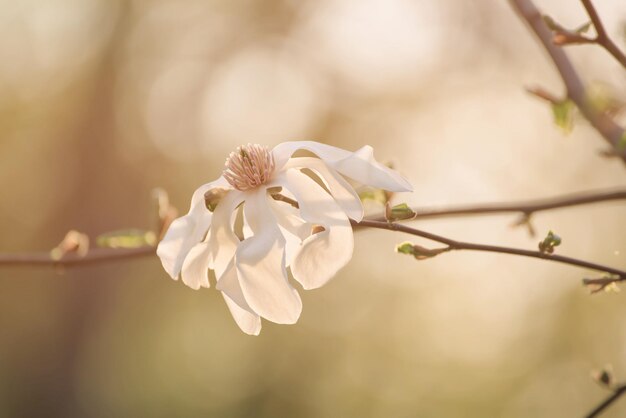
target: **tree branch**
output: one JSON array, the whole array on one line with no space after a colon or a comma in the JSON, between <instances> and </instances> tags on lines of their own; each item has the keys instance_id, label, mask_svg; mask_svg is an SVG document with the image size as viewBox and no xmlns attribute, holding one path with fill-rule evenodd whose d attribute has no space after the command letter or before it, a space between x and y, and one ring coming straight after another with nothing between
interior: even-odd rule
<instances>
[{"instance_id":1,"label":"tree branch","mask_svg":"<svg viewBox=\"0 0 626 418\"><path fill-rule=\"evenodd\" d=\"M567 95L577 106L582 114L611 147L612 154L620 157L626 164L626 148L624 144L625 137L624 128L620 126L606 113L597 111L589 100L584 85L563 49L554 45L552 33L545 23L540 12L530 0L510 0L513 7L524 21L528 24L540 41L552 60L564 83L567 91Z\"/></svg>"},{"instance_id":2,"label":"tree branch","mask_svg":"<svg viewBox=\"0 0 626 418\"><path fill-rule=\"evenodd\" d=\"M555 254L549 254L537 251L489 245L478 244L454 240L428 232L409 227L404 225L393 223L371 220L363 220L360 222L352 221L352 225L402 232L424 238L447 245L450 250L466 250L497 253L508 254L540 259L550 261L586 268L619 276L620 280L626 280L626 271L595 263Z\"/></svg>"},{"instance_id":3,"label":"tree branch","mask_svg":"<svg viewBox=\"0 0 626 418\"><path fill-rule=\"evenodd\" d=\"M535 258L567 264L613 274L619 276L619 280L626 280L626 271L621 270L599 264L560 255L548 254L537 251L471 243L451 239L399 224L373 220L362 220L361 222L351 221L353 226L366 227L402 232L421 237L447 245L449 250L467 250L498 253L508 254ZM51 258L48 252L15 254L0 254L0 266L57 266L68 267L141 257L155 254L155 247L146 246L132 249L92 249L86 255L82 257L74 253L67 254L62 258L58 260Z\"/></svg>"},{"instance_id":4,"label":"tree branch","mask_svg":"<svg viewBox=\"0 0 626 418\"><path fill-rule=\"evenodd\" d=\"M122 260L142 257L155 254L156 249L151 246L144 246L144 247L125 249L103 248L90 249L84 257L76 253L68 253L59 259L52 258L50 252L17 253L13 254L8 253L0 254L0 266L47 266L70 267L89 264L96 264L111 261Z\"/></svg>"},{"instance_id":5,"label":"tree branch","mask_svg":"<svg viewBox=\"0 0 626 418\"><path fill-rule=\"evenodd\" d=\"M450 208L428 209L415 208L416 218L430 218L511 213L520 213L526 218L537 212L601 202L626 199L626 190L621 189L606 190L571 194L545 199L511 203L496 203L477 205L464 205ZM70 267L80 265L103 263L108 261L123 260L155 254L155 248L150 246L140 247L141 248L123 249L103 248L90 249L84 257L72 252L66 254L60 259L54 259L49 252L19 253L0 253L0 266L51 266ZM284 202L297 207L297 201L280 194L271 195L275 200ZM385 219L374 218L366 221L388 224ZM355 226L364 226L365 220ZM553 258L558 256L550 256L542 258Z\"/></svg>"},{"instance_id":6,"label":"tree branch","mask_svg":"<svg viewBox=\"0 0 626 418\"><path fill-rule=\"evenodd\" d=\"M592 410L589 414L586 415L586 418L594 418L598 416L607 408L613 403L621 397L626 391L626 384L621 385L614 389L613 393Z\"/></svg>"},{"instance_id":7,"label":"tree branch","mask_svg":"<svg viewBox=\"0 0 626 418\"><path fill-rule=\"evenodd\" d=\"M595 8L590 0L581 0L581 1L589 16L592 22L597 34L596 38L591 41L603 47L626 69L626 56L613 41L609 38L602 22Z\"/></svg>"},{"instance_id":8,"label":"tree branch","mask_svg":"<svg viewBox=\"0 0 626 418\"><path fill-rule=\"evenodd\" d=\"M608 190L592 191L558 196L551 198L533 200L508 203L504 202L472 205L461 205L456 207L438 208L422 208L416 207L412 208L416 215L414 219L447 217L456 216L518 213L526 217L538 212L556 209L609 201L626 199L626 189L610 189ZM373 220L386 220L381 216L376 216Z\"/></svg>"}]
</instances>

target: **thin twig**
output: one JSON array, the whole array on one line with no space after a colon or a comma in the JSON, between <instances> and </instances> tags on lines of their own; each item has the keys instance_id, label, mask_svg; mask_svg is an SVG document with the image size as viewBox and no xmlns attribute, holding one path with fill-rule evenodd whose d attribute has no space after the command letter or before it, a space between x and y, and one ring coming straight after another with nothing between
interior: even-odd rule
<instances>
[{"instance_id":1,"label":"thin twig","mask_svg":"<svg viewBox=\"0 0 626 418\"><path fill-rule=\"evenodd\" d=\"M597 42L595 38L589 38L585 36L575 33L568 31L557 31L553 37L553 44L560 46L572 45L591 44L596 44Z\"/></svg>"},{"instance_id":2,"label":"thin twig","mask_svg":"<svg viewBox=\"0 0 626 418\"><path fill-rule=\"evenodd\" d=\"M624 128L619 125L606 113L597 111L589 100L586 90L571 62L562 48L554 45L552 32L545 23L540 12L535 6L531 0L509 0L522 19L527 22L540 41L552 60L564 83L567 91L567 95L578 107L581 113L611 146L611 154L620 157L626 164L626 150L624 146Z\"/></svg>"},{"instance_id":3,"label":"thin twig","mask_svg":"<svg viewBox=\"0 0 626 418\"><path fill-rule=\"evenodd\" d=\"M16 253L15 254L7 253L0 254L0 266L49 266L70 267L79 265L94 264L111 261L128 259L146 256L155 254L155 248L151 246L138 247L140 248L123 249L103 248L91 249L83 256L76 253L69 253L58 259L52 258L50 252Z\"/></svg>"},{"instance_id":4,"label":"thin twig","mask_svg":"<svg viewBox=\"0 0 626 418\"><path fill-rule=\"evenodd\" d=\"M584 278L582 282L587 287L591 288L591 294L595 294L605 290L611 289L611 286L623 280L618 276L609 276L611 275L603 277L597 278Z\"/></svg>"},{"instance_id":5,"label":"thin twig","mask_svg":"<svg viewBox=\"0 0 626 418\"><path fill-rule=\"evenodd\" d=\"M514 248L479 244L458 241L399 224L373 220L362 220L361 222L351 221L354 226L374 228L402 232L421 237L447 245L452 250L468 250L509 254L535 258L567 264L613 274L619 276L621 280L626 280L626 271L586 261L564 256ZM61 266L66 267L133 258L155 254L155 248L146 246L132 249L97 249L91 250L83 257L73 253L69 254L58 260L51 258L49 253L0 254L0 265L5 266Z\"/></svg>"},{"instance_id":6,"label":"thin twig","mask_svg":"<svg viewBox=\"0 0 626 418\"><path fill-rule=\"evenodd\" d=\"M586 268L619 276L621 280L626 280L626 270L622 270L599 264L556 254L549 254L537 251L498 246L470 243L451 239L404 225L386 222L370 220L363 220L360 222L352 221L353 225L402 232L421 237L447 245L452 250L467 250L487 252L508 254L540 259L550 261Z\"/></svg>"},{"instance_id":7,"label":"thin twig","mask_svg":"<svg viewBox=\"0 0 626 418\"><path fill-rule=\"evenodd\" d=\"M612 40L608 35L600 18L591 1L592 0L581 0L581 1L587 12L595 28L597 36L593 41L597 44L603 47L626 69L626 56Z\"/></svg>"},{"instance_id":8,"label":"thin twig","mask_svg":"<svg viewBox=\"0 0 626 418\"><path fill-rule=\"evenodd\" d=\"M608 397L597 406L588 414L587 413L586 418L594 418L598 416L607 408L613 403L621 397L626 391L626 384L618 386L609 397Z\"/></svg>"},{"instance_id":9,"label":"thin twig","mask_svg":"<svg viewBox=\"0 0 626 418\"><path fill-rule=\"evenodd\" d=\"M553 198L511 203L497 203L477 205L464 205L452 208L426 209L415 208L416 218L429 218L510 213L521 213L525 218L537 212L594 203L616 200L626 199L626 189L613 189L600 191L571 194ZM155 248L147 246L133 249L90 249L84 257L74 253L68 253L60 259L53 259L49 252L22 253L0 253L0 266L61 266L68 267L77 265L92 264L110 261L127 259L149 255L155 253ZM282 201L297 207L297 202L279 193L271 195L275 200ZM373 218L368 221L384 221L384 219Z\"/></svg>"},{"instance_id":10,"label":"thin twig","mask_svg":"<svg viewBox=\"0 0 626 418\"><path fill-rule=\"evenodd\" d=\"M610 190L593 191L562 195L557 197L508 203L504 202L472 205L461 205L456 207L436 208L424 208L414 207L412 208L416 215L414 219L447 217L454 216L481 215L487 215L511 213L518 213L526 217L538 212L562 208L616 200L626 200L626 189L608 189ZM374 220L385 220L383 216L374 218Z\"/></svg>"}]
</instances>

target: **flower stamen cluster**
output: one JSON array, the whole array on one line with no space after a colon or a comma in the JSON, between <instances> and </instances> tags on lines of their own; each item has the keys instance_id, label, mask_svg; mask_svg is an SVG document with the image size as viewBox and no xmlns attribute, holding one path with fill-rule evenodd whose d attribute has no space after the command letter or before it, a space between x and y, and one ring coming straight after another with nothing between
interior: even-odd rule
<instances>
[{"instance_id":1,"label":"flower stamen cluster","mask_svg":"<svg viewBox=\"0 0 626 418\"><path fill-rule=\"evenodd\" d=\"M231 152L225 163L225 169L222 175L232 187L240 191L245 191L254 189L270 180L275 168L274 159L271 152L266 147L256 144L248 144L243 146L238 147L235 152Z\"/></svg>"}]
</instances>

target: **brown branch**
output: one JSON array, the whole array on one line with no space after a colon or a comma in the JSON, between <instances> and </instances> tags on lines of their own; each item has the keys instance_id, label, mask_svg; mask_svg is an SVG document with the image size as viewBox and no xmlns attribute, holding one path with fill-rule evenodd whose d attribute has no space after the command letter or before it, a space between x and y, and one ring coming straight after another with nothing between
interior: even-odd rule
<instances>
[{"instance_id":1,"label":"brown branch","mask_svg":"<svg viewBox=\"0 0 626 418\"><path fill-rule=\"evenodd\" d=\"M454 240L428 232L420 230L399 224L372 220L364 220L360 222L352 221L352 225L402 232L424 238L444 244L448 246L450 250L466 250L508 254L540 259L550 261L581 267L616 275L620 277L620 280L626 280L626 271L595 263L555 254L549 254L538 251L472 243Z\"/></svg>"},{"instance_id":2,"label":"brown branch","mask_svg":"<svg viewBox=\"0 0 626 418\"><path fill-rule=\"evenodd\" d=\"M594 203L616 200L626 199L626 189L613 189L600 191L572 194L560 196L554 198L512 203L497 203L478 205L465 205L451 208L419 209L414 209L417 214L416 218L432 218L454 216L485 215L489 214L520 213L526 218L537 212ZM78 265L93 264L109 261L128 259L150 255L156 251L154 247L147 246L133 249L91 249L83 256L73 253L67 253L60 259L54 259L49 252L21 253L0 253L0 266L58 266L69 267ZM297 201L278 193L271 196L276 200L282 201L297 207ZM375 218L368 221L381 222L386 220Z\"/></svg>"},{"instance_id":3,"label":"brown branch","mask_svg":"<svg viewBox=\"0 0 626 418\"><path fill-rule=\"evenodd\" d=\"M544 21L541 14L531 0L510 0L513 7L524 21L528 24L540 41L552 60L564 83L567 91L567 95L577 106L583 115L611 147L611 152L622 159L626 164L626 150L623 142L625 137L624 128L619 125L606 113L597 111L588 99L586 90L581 80L564 50L553 43L553 34Z\"/></svg>"},{"instance_id":4,"label":"brown branch","mask_svg":"<svg viewBox=\"0 0 626 418\"><path fill-rule=\"evenodd\" d=\"M354 226L374 228L402 232L421 237L447 245L450 250L468 250L509 254L547 260L595 270L619 276L620 280L626 280L626 271L621 270L598 264L564 256L520 249L471 243L451 239L399 224L373 220L362 220L361 222L351 221ZM151 255L155 253L155 248L146 246L132 249L98 249L90 250L86 255L82 257L74 253L67 254L62 258L58 260L51 258L49 253L0 254L0 265L5 266L57 266L70 267L79 265L94 264L102 262L127 259Z\"/></svg>"},{"instance_id":5,"label":"brown branch","mask_svg":"<svg viewBox=\"0 0 626 418\"><path fill-rule=\"evenodd\" d=\"M586 286L591 288L591 294L595 294L610 288L610 286L622 280L619 276L604 276L606 277L594 278L584 278L582 282Z\"/></svg>"},{"instance_id":6,"label":"brown branch","mask_svg":"<svg viewBox=\"0 0 626 418\"><path fill-rule=\"evenodd\" d=\"M593 44L597 43L595 39L591 38L575 33L568 31L557 31L553 37L553 43L559 46L574 45L589 44Z\"/></svg>"},{"instance_id":7,"label":"brown branch","mask_svg":"<svg viewBox=\"0 0 626 418\"><path fill-rule=\"evenodd\" d=\"M592 410L589 414L586 415L586 418L594 418L598 416L607 408L613 403L621 397L626 391L626 384L621 385L614 389L613 393Z\"/></svg>"},{"instance_id":8,"label":"brown branch","mask_svg":"<svg viewBox=\"0 0 626 418\"><path fill-rule=\"evenodd\" d=\"M597 36L591 41L603 47L626 69L626 56L619 48L609 37L600 18L591 1L592 0L581 0L581 1L591 20L596 31Z\"/></svg>"},{"instance_id":9,"label":"brown branch","mask_svg":"<svg viewBox=\"0 0 626 418\"><path fill-rule=\"evenodd\" d=\"M101 248L89 250L84 256L74 253L65 254L62 258L58 259L52 258L50 252L18 253L12 254L8 253L0 254L0 266L49 266L70 267L74 266L101 263L111 261L128 259L146 256L155 254L155 248L150 246L144 246L144 247L125 249Z\"/></svg>"},{"instance_id":10,"label":"brown branch","mask_svg":"<svg viewBox=\"0 0 626 418\"><path fill-rule=\"evenodd\" d=\"M412 208L416 215L414 219L448 217L453 216L457 216L518 213L526 217L528 217L537 212L615 200L626 200L626 189L610 189L608 190L594 191L563 195L551 198L508 203L504 202L472 205L461 205L456 207L438 208L420 208L416 207ZM375 220L386 220L383 216L373 218Z\"/></svg>"}]
</instances>

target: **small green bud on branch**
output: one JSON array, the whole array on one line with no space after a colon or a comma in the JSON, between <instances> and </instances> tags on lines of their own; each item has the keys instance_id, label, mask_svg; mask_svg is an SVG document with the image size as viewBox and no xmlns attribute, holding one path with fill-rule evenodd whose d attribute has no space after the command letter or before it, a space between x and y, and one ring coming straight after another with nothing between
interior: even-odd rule
<instances>
[{"instance_id":1,"label":"small green bud on branch","mask_svg":"<svg viewBox=\"0 0 626 418\"><path fill-rule=\"evenodd\" d=\"M552 232L554 231L549 231L546 237L540 243L539 241L538 247L540 252L550 254L554 253L554 248L560 245L562 241L560 237Z\"/></svg>"},{"instance_id":2,"label":"small green bud on branch","mask_svg":"<svg viewBox=\"0 0 626 418\"><path fill-rule=\"evenodd\" d=\"M412 255L418 260L422 260L434 257L442 253L450 251L453 248L447 247L440 248L434 249L430 249L414 244L410 242L404 242L396 246L396 252L404 254Z\"/></svg>"},{"instance_id":3,"label":"small green bud on branch","mask_svg":"<svg viewBox=\"0 0 626 418\"><path fill-rule=\"evenodd\" d=\"M393 222L403 220L409 220L415 218L416 214L406 203L399 204L392 207L388 202L385 208L385 216L388 222Z\"/></svg>"}]
</instances>

